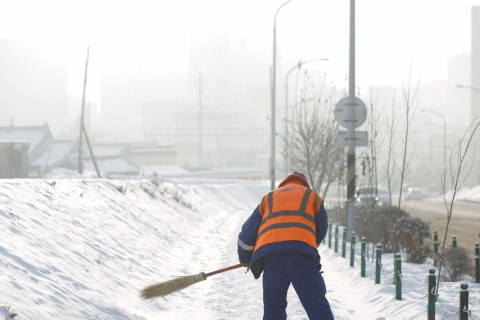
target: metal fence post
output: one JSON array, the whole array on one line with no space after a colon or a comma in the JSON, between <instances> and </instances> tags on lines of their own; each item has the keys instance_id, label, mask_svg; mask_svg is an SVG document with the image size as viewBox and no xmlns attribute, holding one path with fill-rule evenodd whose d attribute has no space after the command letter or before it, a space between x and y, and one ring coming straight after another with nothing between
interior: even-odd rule
<instances>
[{"instance_id":1,"label":"metal fence post","mask_svg":"<svg viewBox=\"0 0 480 320\"><path fill-rule=\"evenodd\" d=\"M361 277L365 277L366 275L366 241L365 237L362 237L361 240Z\"/></svg>"},{"instance_id":2,"label":"metal fence post","mask_svg":"<svg viewBox=\"0 0 480 320\"><path fill-rule=\"evenodd\" d=\"M328 247L331 248L332 246L332 222L330 219L328 229Z\"/></svg>"},{"instance_id":3,"label":"metal fence post","mask_svg":"<svg viewBox=\"0 0 480 320\"><path fill-rule=\"evenodd\" d=\"M459 320L468 320L469 313L468 306L468 300L469 296L468 285L467 283L462 283L461 286L460 295L459 316Z\"/></svg>"},{"instance_id":4,"label":"metal fence post","mask_svg":"<svg viewBox=\"0 0 480 320\"><path fill-rule=\"evenodd\" d=\"M477 241L475 244L475 281L476 283L480 283L480 245Z\"/></svg>"},{"instance_id":5,"label":"metal fence post","mask_svg":"<svg viewBox=\"0 0 480 320\"><path fill-rule=\"evenodd\" d=\"M354 231L352 231L351 234L351 242L350 259L350 267L354 267L354 263L355 249L356 239L356 235Z\"/></svg>"},{"instance_id":6,"label":"metal fence post","mask_svg":"<svg viewBox=\"0 0 480 320\"><path fill-rule=\"evenodd\" d=\"M396 260L401 258L401 255L399 253L395 253L394 255L393 268L394 266L393 270L394 268L393 277L393 284L396 284L397 276L397 265Z\"/></svg>"},{"instance_id":7,"label":"metal fence post","mask_svg":"<svg viewBox=\"0 0 480 320\"><path fill-rule=\"evenodd\" d=\"M435 290L436 284L436 280L435 269L431 269L429 270L428 279L428 303L427 307L428 313L428 320L435 320L435 312L436 294Z\"/></svg>"},{"instance_id":8,"label":"metal fence post","mask_svg":"<svg viewBox=\"0 0 480 320\"><path fill-rule=\"evenodd\" d=\"M395 258L395 266L396 278L395 282L396 292L396 299L398 300L402 300L402 278L401 261L401 257L399 254L397 258Z\"/></svg>"},{"instance_id":9,"label":"metal fence post","mask_svg":"<svg viewBox=\"0 0 480 320\"><path fill-rule=\"evenodd\" d=\"M458 237L454 236L452 238L452 248L457 248L457 238Z\"/></svg>"},{"instance_id":10,"label":"metal fence post","mask_svg":"<svg viewBox=\"0 0 480 320\"><path fill-rule=\"evenodd\" d=\"M434 255L434 266L437 267L437 263L438 247L438 232L436 229L434 232L434 239L433 243L434 249L433 247Z\"/></svg>"},{"instance_id":11,"label":"metal fence post","mask_svg":"<svg viewBox=\"0 0 480 320\"><path fill-rule=\"evenodd\" d=\"M346 250L347 234L347 228L345 227L343 228L342 245L342 257L345 258L346 256Z\"/></svg>"},{"instance_id":12,"label":"metal fence post","mask_svg":"<svg viewBox=\"0 0 480 320\"><path fill-rule=\"evenodd\" d=\"M376 249L376 253L375 272L375 284L380 284L381 266L381 262L382 248L381 244L377 244Z\"/></svg>"},{"instance_id":13,"label":"metal fence post","mask_svg":"<svg viewBox=\"0 0 480 320\"><path fill-rule=\"evenodd\" d=\"M339 230L339 226L337 223L335 226L335 232L334 247L334 251L335 253L338 252L338 242Z\"/></svg>"}]
</instances>

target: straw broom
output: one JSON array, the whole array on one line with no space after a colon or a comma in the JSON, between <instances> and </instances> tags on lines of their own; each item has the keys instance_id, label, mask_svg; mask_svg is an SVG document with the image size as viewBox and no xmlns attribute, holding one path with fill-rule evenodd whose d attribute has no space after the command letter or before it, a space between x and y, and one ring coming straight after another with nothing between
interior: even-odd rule
<instances>
[{"instance_id":1,"label":"straw broom","mask_svg":"<svg viewBox=\"0 0 480 320\"><path fill-rule=\"evenodd\" d=\"M207 279L210 276L227 271L239 268L248 265L242 264L238 264L229 267L217 270L207 273L202 272L196 275L184 276L179 277L163 282L151 285L145 288L140 292L140 296L143 300L147 300L152 299L158 297L163 297L174 292L176 292L196 283Z\"/></svg>"}]
</instances>

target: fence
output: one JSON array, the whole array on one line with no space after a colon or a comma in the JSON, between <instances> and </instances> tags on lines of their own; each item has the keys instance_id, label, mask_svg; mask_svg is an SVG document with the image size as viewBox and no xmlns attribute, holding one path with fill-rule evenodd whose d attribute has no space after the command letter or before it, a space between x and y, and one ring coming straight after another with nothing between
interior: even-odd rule
<instances>
[{"instance_id":1,"label":"fence","mask_svg":"<svg viewBox=\"0 0 480 320\"><path fill-rule=\"evenodd\" d=\"M459 320L475 319L472 314L469 308L469 296L468 283L465 282L460 285L459 296L459 307L458 311L453 312L446 309L437 295L437 291L436 284L437 280L436 269L433 268L428 271L427 280L428 287L426 289L427 294L419 299L427 299L427 320L435 320L435 312L437 303L449 314L458 314ZM395 296L396 300L402 300L402 294L405 289L403 286L404 282L402 276L402 263L401 254L394 254L393 282L395 286ZM329 221L327 236L328 241L322 242L328 245L328 249L333 247L335 253L338 253L339 241L340 236L339 231L341 226L338 224L333 225L332 221ZM390 275L382 273L382 246L378 243L375 248L375 284L380 284L382 276L387 277ZM360 243L360 273L361 277L366 277L367 253L367 245L365 237L362 237ZM475 282L480 284L480 245L477 241L475 244ZM355 267L355 253L357 238L356 232L352 232L350 239L350 267ZM346 227L342 227L342 241L341 245L342 249L341 256L346 259L347 243L347 231ZM438 232L435 230L433 243L435 258L438 254ZM455 236L452 239L452 247L456 248L457 244L457 240ZM437 267L437 259L434 259L434 266Z\"/></svg>"},{"instance_id":2,"label":"fence","mask_svg":"<svg viewBox=\"0 0 480 320\"><path fill-rule=\"evenodd\" d=\"M474 258L473 256L474 264L474 273L475 283L480 283L480 245L477 241L474 246ZM436 229L433 234L433 243L434 265L436 268L438 263L437 261L439 254L438 248L439 250L438 232ZM457 238L456 236L452 236L452 248L457 248Z\"/></svg>"}]
</instances>

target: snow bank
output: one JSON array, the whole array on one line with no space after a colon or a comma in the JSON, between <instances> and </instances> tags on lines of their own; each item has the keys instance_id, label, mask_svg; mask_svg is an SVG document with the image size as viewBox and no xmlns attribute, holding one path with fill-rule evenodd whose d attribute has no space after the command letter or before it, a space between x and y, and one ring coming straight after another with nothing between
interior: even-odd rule
<instances>
[{"instance_id":1,"label":"snow bank","mask_svg":"<svg viewBox=\"0 0 480 320\"><path fill-rule=\"evenodd\" d=\"M170 183L163 183L157 187L148 181L66 180L4 180L0 185L0 214L3 232L0 242L0 281L2 289L1 299L18 311L18 319L150 319L166 310L175 313L175 308L165 300L152 303L146 303L138 299L138 291L144 286L172 276L196 273L203 270L222 266L220 252L211 245L219 241L224 228L232 230L237 228L238 220L243 218L245 208L256 206L258 190L266 187L257 184L249 187L241 183L214 185L178 185ZM238 216L227 219L237 209Z\"/></svg>"}]
</instances>

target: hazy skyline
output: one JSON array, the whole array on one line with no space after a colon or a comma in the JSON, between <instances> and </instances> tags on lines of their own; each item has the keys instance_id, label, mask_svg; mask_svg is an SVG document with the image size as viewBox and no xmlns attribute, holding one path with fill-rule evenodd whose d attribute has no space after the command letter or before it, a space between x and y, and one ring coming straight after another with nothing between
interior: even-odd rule
<instances>
[{"instance_id":1,"label":"hazy skyline","mask_svg":"<svg viewBox=\"0 0 480 320\"><path fill-rule=\"evenodd\" d=\"M91 85L95 86L101 70L120 68L138 69L144 72L172 73L189 71L189 47L192 38L228 33L244 39L249 50L257 53L271 65L273 20L275 11L284 1L259 2L251 0L241 1L159 1L43 1L21 0L13 2L1 1L0 37L20 39L33 44L44 52L67 63L72 81L70 90L77 96L80 92L86 49L90 45L91 54L90 75ZM447 60L450 56L461 53L470 52L471 30L471 6L480 4L480 0L458 1L421 1L407 0L400 2L374 0L367 3L356 0L356 75L357 85L363 89L371 85L400 85L412 68L415 78L424 81L446 78ZM277 20L278 76L283 77L296 61L328 57L324 67L332 80L338 86L343 85L345 77L348 73L348 43L349 1L321 2L310 0L293 0L280 10ZM258 72L268 73L268 66Z\"/></svg>"}]
</instances>

